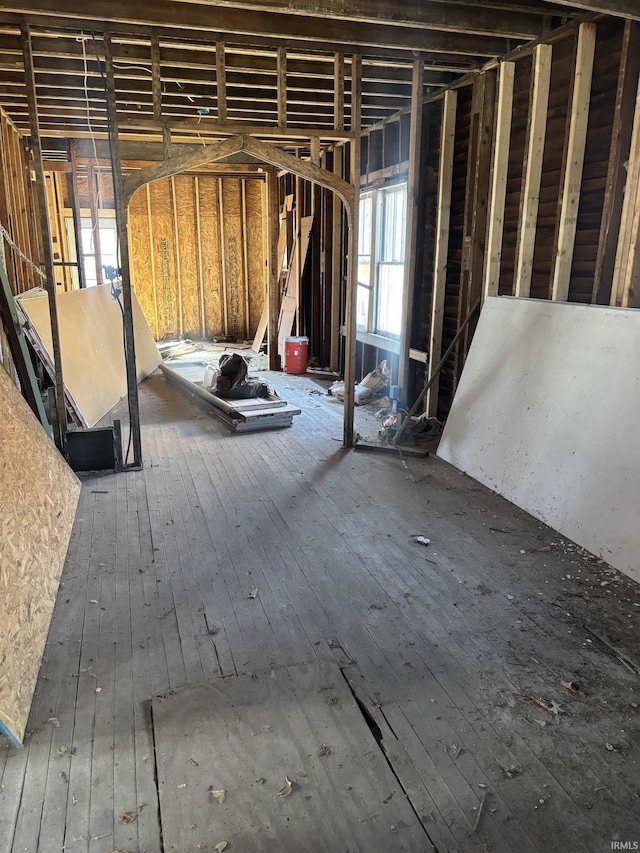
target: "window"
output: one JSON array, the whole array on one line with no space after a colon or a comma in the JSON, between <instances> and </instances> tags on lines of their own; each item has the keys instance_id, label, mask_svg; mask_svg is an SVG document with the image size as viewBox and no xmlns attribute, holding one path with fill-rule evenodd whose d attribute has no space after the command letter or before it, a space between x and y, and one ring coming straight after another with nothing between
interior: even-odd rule
<instances>
[{"instance_id":1,"label":"window","mask_svg":"<svg viewBox=\"0 0 640 853\"><path fill-rule=\"evenodd\" d=\"M359 331L372 332L385 337L399 338L401 333L403 288L404 284L404 256L406 217L407 189L405 183L363 193L360 197L359 216L357 303L356 325Z\"/></svg>"},{"instance_id":2,"label":"window","mask_svg":"<svg viewBox=\"0 0 640 853\"><path fill-rule=\"evenodd\" d=\"M119 267L116 223L114 218L101 216L99 222L99 235L102 266ZM83 252L85 284L88 288L97 284L94 236L90 218L81 218L82 248ZM67 217L65 221L70 260L77 261L72 217ZM76 268L72 268L73 285L76 290L79 286ZM106 279L103 273L102 280Z\"/></svg>"}]
</instances>

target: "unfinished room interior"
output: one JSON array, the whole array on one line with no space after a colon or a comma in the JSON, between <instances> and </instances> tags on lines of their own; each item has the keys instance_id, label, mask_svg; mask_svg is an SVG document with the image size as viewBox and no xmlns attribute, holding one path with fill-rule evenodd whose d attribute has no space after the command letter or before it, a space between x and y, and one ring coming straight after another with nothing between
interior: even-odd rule
<instances>
[{"instance_id":1,"label":"unfinished room interior","mask_svg":"<svg viewBox=\"0 0 640 853\"><path fill-rule=\"evenodd\" d=\"M284 853L531 853L640 850L640 4L636 0L72 0L1 0L0 22L0 853L163 853L280 851Z\"/></svg>"}]
</instances>

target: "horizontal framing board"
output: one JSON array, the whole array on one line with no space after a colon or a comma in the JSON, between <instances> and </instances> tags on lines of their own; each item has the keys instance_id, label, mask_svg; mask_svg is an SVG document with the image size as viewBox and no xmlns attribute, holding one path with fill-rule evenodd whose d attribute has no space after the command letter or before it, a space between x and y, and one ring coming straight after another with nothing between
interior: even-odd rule
<instances>
[{"instance_id":1,"label":"horizontal framing board","mask_svg":"<svg viewBox=\"0 0 640 853\"><path fill-rule=\"evenodd\" d=\"M262 673L217 680L211 684L193 687L152 700L163 837L166 851L185 851L226 841L231 849L258 851L284 850L325 851L411 851L432 849L429 840L375 741L337 665L330 662L275 669ZM293 784L290 796L277 796L289 778ZM224 791L224 802L218 802L209 791Z\"/></svg>"},{"instance_id":2,"label":"horizontal framing board","mask_svg":"<svg viewBox=\"0 0 640 853\"><path fill-rule=\"evenodd\" d=\"M59 453L4 370L0 368L0 404L3 415L0 421L0 445L3 451L0 466L0 515L3 529L0 544L0 731L5 731L14 742L22 743L59 584L80 491L80 483Z\"/></svg>"}]
</instances>

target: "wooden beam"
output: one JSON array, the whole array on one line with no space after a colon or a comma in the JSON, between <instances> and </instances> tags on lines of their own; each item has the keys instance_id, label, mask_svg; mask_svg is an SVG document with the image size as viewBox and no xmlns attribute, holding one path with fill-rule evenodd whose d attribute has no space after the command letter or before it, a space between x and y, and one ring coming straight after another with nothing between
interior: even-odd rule
<instances>
[{"instance_id":1,"label":"wooden beam","mask_svg":"<svg viewBox=\"0 0 640 853\"><path fill-rule=\"evenodd\" d=\"M96 193L96 170L92 164L87 165L87 171L89 206L92 226L92 238L94 259L96 271L96 281L97 285L102 285L104 278L104 273L102 265L100 230L99 205ZM99 171L98 174L97 172L99 182Z\"/></svg>"},{"instance_id":2,"label":"wooden beam","mask_svg":"<svg viewBox=\"0 0 640 853\"><path fill-rule=\"evenodd\" d=\"M589 111L597 28L595 23L583 23L579 27L567 148L565 159L566 166L561 191L559 221L554 266L552 277L552 299L562 301L568 298L583 171Z\"/></svg>"},{"instance_id":3,"label":"wooden beam","mask_svg":"<svg viewBox=\"0 0 640 853\"><path fill-rule=\"evenodd\" d=\"M113 59L111 53L111 39L109 34L105 32L104 37L107 99L107 108L109 119L109 136L112 154L112 167L117 233L120 257L125 359L126 370L130 436L133 453L133 461L129 464L125 459L125 467L137 469L142 467L142 454L138 391L133 322L132 295L127 224L127 200L124 192L119 151L119 138L116 106Z\"/></svg>"},{"instance_id":4,"label":"wooden beam","mask_svg":"<svg viewBox=\"0 0 640 853\"><path fill-rule=\"evenodd\" d=\"M71 163L70 184L75 244L76 244L76 255L79 287L82 289L86 286L85 277L83 244L82 242L81 211L79 198L78 177L78 167L75 141L71 140L68 144L69 155Z\"/></svg>"},{"instance_id":5,"label":"wooden beam","mask_svg":"<svg viewBox=\"0 0 640 853\"><path fill-rule=\"evenodd\" d=\"M515 62L502 62L499 67L499 86L496 115L490 202L488 218L488 232L485 259L483 298L497 295L500 275L506 193L510 146L515 70Z\"/></svg>"},{"instance_id":6,"label":"wooden beam","mask_svg":"<svg viewBox=\"0 0 640 853\"><path fill-rule=\"evenodd\" d=\"M515 295L519 297L528 297L530 291L542 168L545 143L552 54L552 45L540 44L535 48L527 131L516 250Z\"/></svg>"},{"instance_id":7,"label":"wooden beam","mask_svg":"<svg viewBox=\"0 0 640 853\"><path fill-rule=\"evenodd\" d=\"M344 263L343 250L342 207L339 196L335 192L332 196L332 228L331 287L331 322L330 367L331 371L338 371L340 359L340 318ZM340 147L335 147L333 153L333 174L342 179L344 149Z\"/></svg>"},{"instance_id":8,"label":"wooden beam","mask_svg":"<svg viewBox=\"0 0 640 853\"><path fill-rule=\"evenodd\" d=\"M310 140L310 159L312 164L320 168L320 140L318 136L313 136Z\"/></svg>"},{"instance_id":9,"label":"wooden beam","mask_svg":"<svg viewBox=\"0 0 640 853\"><path fill-rule=\"evenodd\" d=\"M407 181L407 201L405 235L404 260L403 296L398 377L398 382L403 392L403 399L408 400L410 367L409 350L412 343L411 336L413 320L414 299L417 255L420 190L422 142L423 90L423 80L424 64L422 59L415 59L413 68L409 150L409 169Z\"/></svg>"},{"instance_id":10,"label":"wooden beam","mask_svg":"<svg viewBox=\"0 0 640 853\"><path fill-rule=\"evenodd\" d=\"M155 120L162 120L162 87L161 76L160 53L159 39L157 35L153 35L150 46L151 52L152 81L153 116Z\"/></svg>"},{"instance_id":11,"label":"wooden beam","mask_svg":"<svg viewBox=\"0 0 640 853\"><path fill-rule=\"evenodd\" d=\"M279 128L285 128L287 124L287 56L285 47L278 47L277 52L277 122Z\"/></svg>"},{"instance_id":12,"label":"wooden beam","mask_svg":"<svg viewBox=\"0 0 640 853\"><path fill-rule=\"evenodd\" d=\"M586 11L618 16L640 21L640 9L637 4L636 0L554 0L555 4L562 7L570 7L574 10L581 9Z\"/></svg>"},{"instance_id":13,"label":"wooden beam","mask_svg":"<svg viewBox=\"0 0 640 853\"><path fill-rule=\"evenodd\" d=\"M270 370L276 370L280 368L278 349L278 321L280 310L281 287L280 282L284 252L284 245L282 258L279 251L281 227L279 221L280 208L279 201L279 181L275 168L270 168L267 173L268 213L268 219L267 223L269 248L268 261L268 346L269 366ZM286 231L286 213L283 226Z\"/></svg>"},{"instance_id":14,"label":"wooden beam","mask_svg":"<svg viewBox=\"0 0 640 853\"><path fill-rule=\"evenodd\" d=\"M457 108L457 92L453 90L446 90L443 100L440 142L440 161L438 173L438 187L436 236L434 256L434 270L431 327L429 350L429 381L435 377L433 371L440 358L442 343L450 226L452 184ZM429 389L426 407L429 416L437 416L438 404L438 384L434 382Z\"/></svg>"},{"instance_id":15,"label":"wooden beam","mask_svg":"<svg viewBox=\"0 0 640 853\"><path fill-rule=\"evenodd\" d=\"M352 55L351 70L351 93L352 97L351 128L357 135L350 147L350 181L353 192L351 204L346 200L348 223L348 234L347 253L348 257L345 320L346 331L344 376L345 384L344 411L344 446L350 448L355 444L354 427L354 393L356 378L356 336L358 244L360 156L362 59L360 55Z\"/></svg>"},{"instance_id":16,"label":"wooden beam","mask_svg":"<svg viewBox=\"0 0 640 853\"><path fill-rule=\"evenodd\" d=\"M637 308L640 303L640 283L638 279L640 260L639 256L640 204L640 80L638 80L633 127L619 238L617 250L611 296L611 305Z\"/></svg>"},{"instance_id":17,"label":"wooden beam","mask_svg":"<svg viewBox=\"0 0 640 853\"><path fill-rule=\"evenodd\" d=\"M344 130L344 112L345 90L344 86L345 76L345 68L344 55L340 53L336 53L334 59L334 130L339 131Z\"/></svg>"},{"instance_id":18,"label":"wooden beam","mask_svg":"<svg viewBox=\"0 0 640 853\"><path fill-rule=\"evenodd\" d=\"M640 71L640 23L626 21L622 44L607 176L593 286L592 303L608 305L611 297L617 245L620 229L625 184L627 176L625 165L629 155L638 78Z\"/></svg>"},{"instance_id":19,"label":"wooden beam","mask_svg":"<svg viewBox=\"0 0 640 853\"><path fill-rule=\"evenodd\" d=\"M226 81L226 69L225 46L224 42L216 42L216 82L217 104L218 110L217 117L219 126L227 123L227 104Z\"/></svg>"},{"instance_id":20,"label":"wooden beam","mask_svg":"<svg viewBox=\"0 0 640 853\"><path fill-rule=\"evenodd\" d=\"M48 298L52 340L52 353L55 371L54 383L55 391L55 409L56 415L53 433L56 444L62 453L66 453L66 441L67 425L64 382L63 376L56 297L56 284L45 178L42 162L42 153L35 82L35 74L29 25L24 25L21 29L22 45L29 107L30 133L36 179L36 188L46 277L45 282Z\"/></svg>"}]
</instances>

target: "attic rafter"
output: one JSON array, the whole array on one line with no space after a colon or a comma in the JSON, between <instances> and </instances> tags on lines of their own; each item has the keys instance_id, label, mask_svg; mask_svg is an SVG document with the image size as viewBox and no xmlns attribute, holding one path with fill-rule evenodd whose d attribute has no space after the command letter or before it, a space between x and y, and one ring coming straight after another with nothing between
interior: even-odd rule
<instances>
[{"instance_id":1,"label":"attic rafter","mask_svg":"<svg viewBox=\"0 0 640 853\"><path fill-rule=\"evenodd\" d=\"M563 7L571 7L575 10L576 8L588 11L623 17L636 20L640 20L640 5L637 0L554 0L554 4Z\"/></svg>"}]
</instances>

